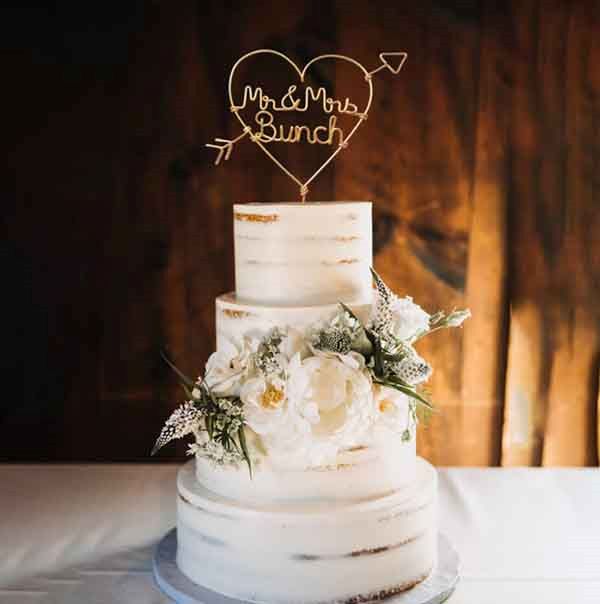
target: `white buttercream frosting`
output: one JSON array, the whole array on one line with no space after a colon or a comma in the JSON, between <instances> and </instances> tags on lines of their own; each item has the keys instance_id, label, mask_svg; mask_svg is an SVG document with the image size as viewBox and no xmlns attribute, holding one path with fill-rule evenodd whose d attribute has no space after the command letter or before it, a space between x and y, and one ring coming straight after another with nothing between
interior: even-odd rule
<instances>
[{"instance_id":1,"label":"white buttercream frosting","mask_svg":"<svg viewBox=\"0 0 600 604\"><path fill-rule=\"evenodd\" d=\"M291 464L285 455L269 454L255 460L251 477L246 466L218 466L200 455L196 460L197 480L214 492L237 501L266 503L302 501L330 501L334 502L363 500L384 495L406 486L414 479L415 467L415 437L403 442L398 434L381 425L364 436L364 444L340 451L328 464L306 468L299 464Z\"/></svg>"},{"instance_id":2,"label":"white buttercream frosting","mask_svg":"<svg viewBox=\"0 0 600 604\"><path fill-rule=\"evenodd\" d=\"M378 599L409 587L423 579L436 562L436 471L415 453L415 412L406 394L375 384L362 356L334 338L352 333L354 318L335 317L344 301L365 325L371 320L371 203L363 202L314 204L237 204L234 209L236 292L216 299L217 350L207 362L206 380L215 396L239 396L246 426L244 435L251 455L252 477L246 465L217 465L199 450L195 460L182 468L178 477L178 568L193 581L220 593L245 601L278 604L339 602ZM393 299L392 306L380 312L394 336L410 339L428 326L429 316L409 299ZM423 375L416 352L403 372L409 378ZM336 342L329 348L323 342Z\"/></svg>"},{"instance_id":3,"label":"white buttercream frosting","mask_svg":"<svg viewBox=\"0 0 600 604\"><path fill-rule=\"evenodd\" d=\"M414 480L407 486L382 496L360 501L277 503L243 503L211 493L196 480L192 463L180 470L178 481L178 566L190 579L211 589L242 600L277 603L341 601L378 592L409 587L425 577L434 565L436 552L436 472L428 463L419 459Z\"/></svg>"},{"instance_id":4,"label":"white buttercream frosting","mask_svg":"<svg viewBox=\"0 0 600 604\"><path fill-rule=\"evenodd\" d=\"M371 291L372 239L371 202L329 202L325 203L281 203L273 204L264 203L234 204L235 279L237 296L243 301L279 305L308 305L332 303L342 300L369 301Z\"/></svg>"},{"instance_id":5,"label":"white buttercream frosting","mask_svg":"<svg viewBox=\"0 0 600 604\"><path fill-rule=\"evenodd\" d=\"M270 304L244 302L234 293L228 293L217 297L215 303L216 332L217 336L217 350L228 347L230 342L240 341L247 334L264 334L277 327L283 328L291 327L300 331L304 331L321 320L329 318L339 311L339 301L345 302L362 321L367 322L370 309L370 299L359 302L353 299L341 298L329 304L309 305L296 305L278 306Z\"/></svg>"}]
</instances>

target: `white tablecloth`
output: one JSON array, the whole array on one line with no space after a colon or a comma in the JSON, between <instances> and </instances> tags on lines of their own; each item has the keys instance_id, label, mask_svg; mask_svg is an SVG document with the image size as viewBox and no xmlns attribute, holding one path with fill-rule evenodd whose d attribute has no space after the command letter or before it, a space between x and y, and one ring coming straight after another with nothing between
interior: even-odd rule
<instances>
[{"instance_id":1,"label":"white tablecloth","mask_svg":"<svg viewBox=\"0 0 600 604\"><path fill-rule=\"evenodd\" d=\"M151 573L151 547L175 522L175 465L0 465L0 603L9 604L50 602L58 604L163 604L169 601L155 588ZM440 469L440 526L459 551L462 561L462 580L450 602L454 604L511 603L600 603L600 469L489 469Z\"/></svg>"}]
</instances>

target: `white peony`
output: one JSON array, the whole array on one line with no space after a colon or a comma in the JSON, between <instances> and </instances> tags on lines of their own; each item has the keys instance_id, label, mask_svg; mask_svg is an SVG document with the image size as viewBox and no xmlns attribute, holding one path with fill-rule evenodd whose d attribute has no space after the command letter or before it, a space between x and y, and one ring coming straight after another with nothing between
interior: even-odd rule
<instances>
[{"instance_id":1,"label":"white peony","mask_svg":"<svg viewBox=\"0 0 600 604\"><path fill-rule=\"evenodd\" d=\"M391 325L389 325L389 331L394 337L402 341L410 341L416 336L429 330L429 325L430 315L414 302L410 296L402 298L394 297L391 303Z\"/></svg>"},{"instance_id":2,"label":"white peony","mask_svg":"<svg viewBox=\"0 0 600 604\"><path fill-rule=\"evenodd\" d=\"M239 396L241 385L251 368L251 360L258 344L258 340L245 337L241 342L235 343L229 340L224 340L219 350L211 354L206 364L205 382L214 393L223 396Z\"/></svg>"},{"instance_id":3,"label":"white peony","mask_svg":"<svg viewBox=\"0 0 600 604\"><path fill-rule=\"evenodd\" d=\"M374 404L377 418L376 423L382 425L395 432L403 432L410 424L409 397L395 389L378 385L374 385Z\"/></svg>"},{"instance_id":4,"label":"white peony","mask_svg":"<svg viewBox=\"0 0 600 604\"><path fill-rule=\"evenodd\" d=\"M289 410L289 425L294 427L293 434L286 435L307 457L310 466L333 462L339 449L355 445L370 426L374 413L371 383L355 355L347 355L342 359L337 355L320 354L290 365L289 377L287 389Z\"/></svg>"}]
</instances>

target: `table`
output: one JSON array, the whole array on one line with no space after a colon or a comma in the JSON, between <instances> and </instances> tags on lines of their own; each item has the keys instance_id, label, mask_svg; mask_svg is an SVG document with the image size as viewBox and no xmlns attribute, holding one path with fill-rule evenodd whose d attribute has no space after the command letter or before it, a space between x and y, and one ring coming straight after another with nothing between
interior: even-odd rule
<instances>
[{"instance_id":1,"label":"table","mask_svg":"<svg viewBox=\"0 0 600 604\"><path fill-rule=\"evenodd\" d=\"M110 464L106 465L0 465L0 600L1 604L78 603L168 604L168 600L155 588L151 573L151 546L175 523L175 477L178 466L169 464ZM462 580L450 604L543 603L600 603L600 469L508 469L440 468L440 526L462 555Z\"/></svg>"}]
</instances>

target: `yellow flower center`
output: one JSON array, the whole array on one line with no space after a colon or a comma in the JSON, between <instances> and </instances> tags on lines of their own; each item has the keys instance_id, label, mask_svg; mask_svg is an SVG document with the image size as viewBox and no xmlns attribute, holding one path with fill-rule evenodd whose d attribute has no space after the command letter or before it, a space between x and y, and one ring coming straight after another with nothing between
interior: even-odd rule
<instances>
[{"instance_id":1,"label":"yellow flower center","mask_svg":"<svg viewBox=\"0 0 600 604\"><path fill-rule=\"evenodd\" d=\"M273 385L269 384L265 390L261 398L261 405L265 408L277 409L285 397L283 391L278 389Z\"/></svg>"},{"instance_id":2,"label":"yellow flower center","mask_svg":"<svg viewBox=\"0 0 600 604\"><path fill-rule=\"evenodd\" d=\"M383 413L387 412L392 410L394 406L392 402L388 399L384 399L379 402L379 410Z\"/></svg>"}]
</instances>

